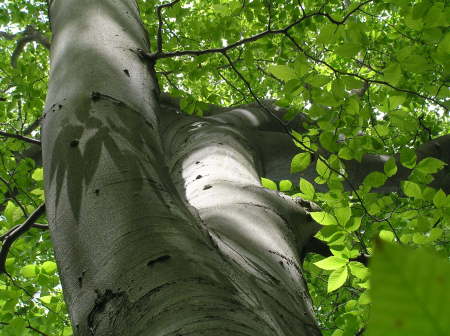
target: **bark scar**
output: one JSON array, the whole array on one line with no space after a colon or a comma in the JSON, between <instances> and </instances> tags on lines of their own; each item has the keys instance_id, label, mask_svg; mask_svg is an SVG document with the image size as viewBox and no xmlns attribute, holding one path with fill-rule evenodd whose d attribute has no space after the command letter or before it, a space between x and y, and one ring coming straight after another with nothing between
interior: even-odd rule
<instances>
[{"instance_id":1,"label":"bark scar","mask_svg":"<svg viewBox=\"0 0 450 336\"><path fill-rule=\"evenodd\" d=\"M163 255L149 261L147 264L148 267L152 267L157 263L164 262L168 261L171 257L170 255Z\"/></svg>"},{"instance_id":2,"label":"bark scar","mask_svg":"<svg viewBox=\"0 0 450 336\"><path fill-rule=\"evenodd\" d=\"M96 290L97 297L95 300L94 305L89 314L87 319L89 331L94 335L97 327L95 324L95 318L97 314L100 314L105 311L107 303L117 298L121 297L126 293L120 292L114 293L111 289L106 289L103 294L98 290Z\"/></svg>"}]
</instances>

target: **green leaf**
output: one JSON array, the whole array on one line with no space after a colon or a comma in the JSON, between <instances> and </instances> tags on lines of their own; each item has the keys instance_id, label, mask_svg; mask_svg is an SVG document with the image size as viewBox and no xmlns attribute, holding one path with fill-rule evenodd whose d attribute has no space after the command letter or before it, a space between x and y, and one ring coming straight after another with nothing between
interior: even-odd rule
<instances>
[{"instance_id":1,"label":"green leaf","mask_svg":"<svg viewBox=\"0 0 450 336\"><path fill-rule=\"evenodd\" d=\"M23 211L11 201L8 201L6 207L4 211L4 215L9 223L13 224L20 219L23 215Z\"/></svg>"},{"instance_id":2,"label":"green leaf","mask_svg":"<svg viewBox=\"0 0 450 336\"><path fill-rule=\"evenodd\" d=\"M414 232L412 239L415 244L422 245L428 243L428 237L426 237L423 233L417 232L415 234Z\"/></svg>"},{"instance_id":3,"label":"green leaf","mask_svg":"<svg viewBox=\"0 0 450 336\"><path fill-rule=\"evenodd\" d=\"M446 196L445 192L441 189L434 195L433 200L434 205L438 208L441 208L446 206L450 206L447 202Z\"/></svg>"},{"instance_id":4,"label":"green leaf","mask_svg":"<svg viewBox=\"0 0 450 336\"><path fill-rule=\"evenodd\" d=\"M329 293L343 286L346 281L348 276L348 272L347 267L342 267L342 268L334 270L330 275L328 280L327 289L328 293Z\"/></svg>"},{"instance_id":5,"label":"green leaf","mask_svg":"<svg viewBox=\"0 0 450 336\"><path fill-rule=\"evenodd\" d=\"M361 294L359 300L358 298L358 303L362 305L366 305L372 302L371 301L371 300L369 295L367 291L366 291Z\"/></svg>"},{"instance_id":6,"label":"green leaf","mask_svg":"<svg viewBox=\"0 0 450 336\"><path fill-rule=\"evenodd\" d=\"M398 63L394 63L390 65L383 71L385 81L393 85L397 85L400 81L402 77L401 67Z\"/></svg>"},{"instance_id":7,"label":"green leaf","mask_svg":"<svg viewBox=\"0 0 450 336\"><path fill-rule=\"evenodd\" d=\"M27 323L24 319L20 318L13 318L6 327L7 332L5 336L7 335L10 336L19 336L26 335L27 331L26 332Z\"/></svg>"},{"instance_id":8,"label":"green leaf","mask_svg":"<svg viewBox=\"0 0 450 336\"><path fill-rule=\"evenodd\" d=\"M345 230L351 232L355 231L360 227L362 218L360 217L355 217L350 221L349 221L345 227Z\"/></svg>"},{"instance_id":9,"label":"green leaf","mask_svg":"<svg viewBox=\"0 0 450 336\"><path fill-rule=\"evenodd\" d=\"M316 163L316 171L320 177L324 178L322 179L327 179L330 173L330 169L328 167L322 160L318 159Z\"/></svg>"},{"instance_id":10,"label":"green leaf","mask_svg":"<svg viewBox=\"0 0 450 336\"><path fill-rule=\"evenodd\" d=\"M335 53L340 56L350 58L354 56L360 51L361 47L359 44L351 43L346 43L341 45L335 49Z\"/></svg>"},{"instance_id":11,"label":"green leaf","mask_svg":"<svg viewBox=\"0 0 450 336\"><path fill-rule=\"evenodd\" d=\"M57 266L55 262L51 261L45 261L41 266L44 272L48 274L54 274L56 272L57 268Z\"/></svg>"},{"instance_id":12,"label":"green leaf","mask_svg":"<svg viewBox=\"0 0 450 336\"><path fill-rule=\"evenodd\" d=\"M407 26L407 27L417 31L421 30L423 26L423 22L421 18L416 18L411 15L409 15L404 18L405 25Z\"/></svg>"},{"instance_id":13,"label":"green leaf","mask_svg":"<svg viewBox=\"0 0 450 336\"><path fill-rule=\"evenodd\" d=\"M381 187L386 182L387 178L387 176L383 173L376 171L375 171L366 176L363 182L363 184L369 187L376 187L374 188Z\"/></svg>"},{"instance_id":14,"label":"green leaf","mask_svg":"<svg viewBox=\"0 0 450 336\"><path fill-rule=\"evenodd\" d=\"M351 76L345 76L341 78L343 78L343 81L347 90L359 89L363 87L364 85L364 84L361 80Z\"/></svg>"},{"instance_id":15,"label":"green leaf","mask_svg":"<svg viewBox=\"0 0 450 336\"><path fill-rule=\"evenodd\" d=\"M295 79L298 77L294 69L286 65L270 65L267 67L267 71L272 74L279 79L284 81L286 82L290 80Z\"/></svg>"},{"instance_id":16,"label":"green leaf","mask_svg":"<svg viewBox=\"0 0 450 336\"><path fill-rule=\"evenodd\" d=\"M299 77L301 77L307 73L310 67L305 56L301 54L296 57L296 58L293 65L296 73Z\"/></svg>"},{"instance_id":17,"label":"green leaf","mask_svg":"<svg viewBox=\"0 0 450 336\"><path fill-rule=\"evenodd\" d=\"M400 150L400 163L407 168L413 169L416 164L416 161L417 157L415 151L411 149L407 148L404 148Z\"/></svg>"},{"instance_id":18,"label":"green leaf","mask_svg":"<svg viewBox=\"0 0 450 336\"><path fill-rule=\"evenodd\" d=\"M277 190L277 184L273 181L269 179L265 178L261 178L261 180L262 186L268 189L275 190Z\"/></svg>"},{"instance_id":19,"label":"green leaf","mask_svg":"<svg viewBox=\"0 0 450 336\"><path fill-rule=\"evenodd\" d=\"M51 295L47 295L45 296L41 296L40 299L43 303L48 304L52 303L51 302L52 297Z\"/></svg>"},{"instance_id":20,"label":"green leaf","mask_svg":"<svg viewBox=\"0 0 450 336\"><path fill-rule=\"evenodd\" d=\"M36 274L37 266L33 264L29 265L27 265L23 267L22 267L20 271L23 276L27 278L31 278L36 276Z\"/></svg>"},{"instance_id":21,"label":"green leaf","mask_svg":"<svg viewBox=\"0 0 450 336\"><path fill-rule=\"evenodd\" d=\"M36 181L42 181L43 179L43 170L42 168L39 168L35 169L32 175L32 179L34 179Z\"/></svg>"},{"instance_id":22,"label":"green leaf","mask_svg":"<svg viewBox=\"0 0 450 336\"><path fill-rule=\"evenodd\" d=\"M213 4L212 7L214 11L215 12L221 15L225 15L228 11L228 7L226 5L220 4Z\"/></svg>"},{"instance_id":23,"label":"green leaf","mask_svg":"<svg viewBox=\"0 0 450 336\"><path fill-rule=\"evenodd\" d=\"M394 157L391 157L389 160L384 163L384 170L385 174L389 177L394 176L397 172L397 167L396 162Z\"/></svg>"},{"instance_id":24,"label":"green leaf","mask_svg":"<svg viewBox=\"0 0 450 336\"><path fill-rule=\"evenodd\" d=\"M379 124L375 126L375 128L378 134L382 137L389 135L389 127L386 125L381 125Z\"/></svg>"},{"instance_id":25,"label":"green leaf","mask_svg":"<svg viewBox=\"0 0 450 336\"><path fill-rule=\"evenodd\" d=\"M446 164L446 163L438 159L431 157L427 157L419 162L416 166L415 169L416 169L426 174L433 174L437 172L443 168Z\"/></svg>"},{"instance_id":26,"label":"green leaf","mask_svg":"<svg viewBox=\"0 0 450 336\"><path fill-rule=\"evenodd\" d=\"M340 329L336 329L331 336L344 336L344 331Z\"/></svg>"},{"instance_id":27,"label":"green leaf","mask_svg":"<svg viewBox=\"0 0 450 336\"><path fill-rule=\"evenodd\" d=\"M308 181L305 179L301 178L299 183L300 191L307 196L307 199L311 200L314 198L315 190L314 186Z\"/></svg>"},{"instance_id":28,"label":"green leaf","mask_svg":"<svg viewBox=\"0 0 450 336\"><path fill-rule=\"evenodd\" d=\"M321 75L314 74L314 75L308 77L307 82L314 87L320 88L322 87L330 81L331 79L329 76Z\"/></svg>"},{"instance_id":29,"label":"green leaf","mask_svg":"<svg viewBox=\"0 0 450 336\"><path fill-rule=\"evenodd\" d=\"M350 97L348 100L347 107L346 105L346 110L349 114L358 115L360 110L360 100L354 97Z\"/></svg>"},{"instance_id":30,"label":"green leaf","mask_svg":"<svg viewBox=\"0 0 450 336\"><path fill-rule=\"evenodd\" d=\"M369 272L367 267L361 263L360 262L351 261L348 265L351 273L356 277L362 280L366 279L368 275Z\"/></svg>"},{"instance_id":31,"label":"green leaf","mask_svg":"<svg viewBox=\"0 0 450 336\"><path fill-rule=\"evenodd\" d=\"M334 216L326 212L310 212L311 217L318 223L325 226L330 225L337 225L337 222Z\"/></svg>"},{"instance_id":32,"label":"green leaf","mask_svg":"<svg viewBox=\"0 0 450 336\"><path fill-rule=\"evenodd\" d=\"M319 137L320 144L321 144L323 148L330 152L336 152L339 148L337 144L335 135L331 132L322 132Z\"/></svg>"},{"instance_id":33,"label":"green leaf","mask_svg":"<svg viewBox=\"0 0 450 336\"><path fill-rule=\"evenodd\" d=\"M372 305L367 334L369 336L409 336L416 335L425 336L450 335L450 279L450 265L448 261L437 257L419 249L415 250L389 244L382 244L375 252L371 265L371 291Z\"/></svg>"},{"instance_id":34,"label":"green leaf","mask_svg":"<svg viewBox=\"0 0 450 336\"><path fill-rule=\"evenodd\" d=\"M291 181L287 180L281 180L279 183L279 190L282 191L290 191L292 189L293 185Z\"/></svg>"},{"instance_id":35,"label":"green leaf","mask_svg":"<svg viewBox=\"0 0 450 336\"><path fill-rule=\"evenodd\" d=\"M429 233L428 236L428 242L432 242L440 238L443 234L443 230L439 228L432 228Z\"/></svg>"},{"instance_id":36,"label":"green leaf","mask_svg":"<svg viewBox=\"0 0 450 336\"><path fill-rule=\"evenodd\" d=\"M399 105L403 104L406 99L406 96L402 96L404 95L400 96L390 96L389 99L389 105L391 110L396 109Z\"/></svg>"},{"instance_id":37,"label":"green leaf","mask_svg":"<svg viewBox=\"0 0 450 336\"><path fill-rule=\"evenodd\" d=\"M395 236L393 232L388 230L381 230L379 233L379 237L384 241L389 242L393 242L395 238Z\"/></svg>"},{"instance_id":38,"label":"green leaf","mask_svg":"<svg viewBox=\"0 0 450 336\"><path fill-rule=\"evenodd\" d=\"M339 224L343 226L348 222L351 217L351 215L352 213L350 208L348 207L343 207L341 208L336 208L334 209L335 217L336 217Z\"/></svg>"},{"instance_id":39,"label":"green leaf","mask_svg":"<svg viewBox=\"0 0 450 336\"><path fill-rule=\"evenodd\" d=\"M326 270L335 270L340 268L344 266L348 263L348 260L346 259L334 256L331 256L314 263L314 265L315 265L320 268Z\"/></svg>"},{"instance_id":40,"label":"green leaf","mask_svg":"<svg viewBox=\"0 0 450 336\"><path fill-rule=\"evenodd\" d=\"M421 187L417 184L415 182L407 181L403 181L401 185L402 185L402 189L405 194L406 195L414 198L421 199L422 197Z\"/></svg>"},{"instance_id":41,"label":"green leaf","mask_svg":"<svg viewBox=\"0 0 450 336\"><path fill-rule=\"evenodd\" d=\"M71 336L73 335L72 330L72 328L70 327L64 327L63 332L63 336Z\"/></svg>"},{"instance_id":42,"label":"green leaf","mask_svg":"<svg viewBox=\"0 0 450 336\"><path fill-rule=\"evenodd\" d=\"M347 147L343 147L339 150L338 155L338 157L343 159L345 160L349 160L353 159L353 157L351 149Z\"/></svg>"},{"instance_id":43,"label":"green leaf","mask_svg":"<svg viewBox=\"0 0 450 336\"><path fill-rule=\"evenodd\" d=\"M291 171L290 169L291 174L303 171L304 170L310 165L311 161L311 157L310 153L304 152L302 153L296 154L292 160L291 165Z\"/></svg>"},{"instance_id":44,"label":"green leaf","mask_svg":"<svg viewBox=\"0 0 450 336\"><path fill-rule=\"evenodd\" d=\"M318 43L325 44L333 43L335 40L335 35L336 31L338 28L336 25L332 24L327 24L322 27L318 36L317 41Z\"/></svg>"}]
</instances>

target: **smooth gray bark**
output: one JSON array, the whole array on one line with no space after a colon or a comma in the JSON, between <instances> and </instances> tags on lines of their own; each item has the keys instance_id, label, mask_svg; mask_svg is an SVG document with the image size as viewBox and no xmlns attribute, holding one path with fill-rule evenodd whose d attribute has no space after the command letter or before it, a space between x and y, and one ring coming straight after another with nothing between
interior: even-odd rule
<instances>
[{"instance_id":1,"label":"smooth gray bark","mask_svg":"<svg viewBox=\"0 0 450 336\"><path fill-rule=\"evenodd\" d=\"M50 10L52 24L51 71L42 136L43 157L47 213L65 297L76 335L150 335L154 336L197 335L299 336L320 335L313 316L310 300L302 274L298 249L318 229L302 206L289 198L260 187L259 175L263 169L261 156L247 130L236 125L223 114L203 119L181 117L171 106L158 104L158 90L153 78L151 66L138 57L138 49L149 50L149 45L134 0L53 0Z\"/></svg>"}]
</instances>

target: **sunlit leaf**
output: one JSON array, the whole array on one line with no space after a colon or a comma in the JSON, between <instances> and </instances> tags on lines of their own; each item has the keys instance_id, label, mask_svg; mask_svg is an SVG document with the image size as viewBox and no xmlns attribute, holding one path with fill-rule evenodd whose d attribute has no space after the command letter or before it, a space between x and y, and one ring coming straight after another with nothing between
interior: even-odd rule
<instances>
[{"instance_id":1,"label":"sunlit leaf","mask_svg":"<svg viewBox=\"0 0 450 336\"><path fill-rule=\"evenodd\" d=\"M309 182L305 179L301 178L300 181L299 186L302 193L306 195L308 199L312 200L314 198L315 190L314 186Z\"/></svg>"},{"instance_id":2,"label":"sunlit leaf","mask_svg":"<svg viewBox=\"0 0 450 336\"><path fill-rule=\"evenodd\" d=\"M320 268L326 270L335 270L340 268L344 266L348 263L348 260L346 259L334 256L331 256L314 263L314 265L315 265Z\"/></svg>"},{"instance_id":3,"label":"sunlit leaf","mask_svg":"<svg viewBox=\"0 0 450 336\"><path fill-rule=\"evenodd\" d=\"M267 178L261 178L261 180L262 186L268 189L277 190L277 184L273 181Z\"/></svg>"},{"instance_id":4,"label":"sunlit leaf","mask_svg":"<svg viewBox=\"0 0 450 336\"><path fill-rule=\"evenodd\" d=\"M295 173L300 172L304 170L310 165L311 161L311 157L310 153L304 152L305 153L300 153L295 155L292 160L291 163L291 173Z\"/></svg>"},{"instance_id":5,"label":"sunlit leaf","mask_svg":"<svg viewBox=\"0 0 450 336\"><path fill-rule=\"evenodd\" d=\"M310 214L313 219L318 223L322 225L335 225L337 224L336 220L334 216L326 212L311 212Z\"/></svg>"},{"instance_id":6,"label":"sunlit leaf","mask_svg":"<svg viewBox=\"0 0 450 336\"><path fill-rule=\"evenodd\" d=\"M347 267L342 267L342 268L334 270L330 275L328 279L327 291L330 293L331 292L343 286L346 281L348 276L348 272Z\"/></svg>"}]
</instances>

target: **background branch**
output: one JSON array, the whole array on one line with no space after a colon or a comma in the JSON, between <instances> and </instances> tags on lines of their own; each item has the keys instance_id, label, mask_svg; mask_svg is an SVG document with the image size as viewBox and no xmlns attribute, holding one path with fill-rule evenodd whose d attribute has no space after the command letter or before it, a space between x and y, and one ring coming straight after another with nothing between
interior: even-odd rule
<instances>
[{"instance_id":1,"label":"background branch","mask_svg":"<svg viewBox=\"0 0 450 336\"><path fill-rule=\"evenodd\" d=\"M9 133L2 131L0 131L0 136L9 138L13 138L21 140L32 144L41 145L41 143L39 140L27 137L19 134L15 134Z\"/></svg>"},{"instance_id":2,"label":"background branch","mask_svg":"<svg viewBox=\"0 0 450 336\"><path fill-rule=\"evenodd\" d=\"M27 218L23 224L14 227L5 234L0 237L0 241L4 241L0 250L0 274L6 273L5 263L10 248L14 241L31 228L35 222L40 216L44 214L45 210L45 204L43 203Z\"/></svg>"},{"instance_id":3,"label":"background branch","mask_svg":"<svg viewBox=\"0 0 450 336\"><path fill-rule=\"evenodd\" d=\"M49 39L32 25L28 25L22 32L15 34L4 32L0 32L0 37L8 40L12 40L18 37L15 48L11 56L11 66L16 67L18 58L23 51L26 45L30 42L36 42L40 44L49 50L50 48L50 43Z\"/></svg>"}]
</instances>

